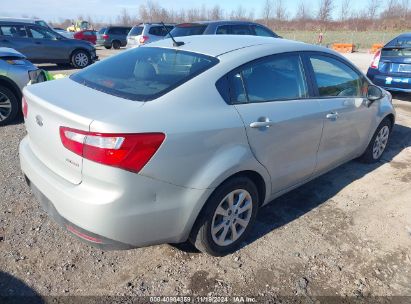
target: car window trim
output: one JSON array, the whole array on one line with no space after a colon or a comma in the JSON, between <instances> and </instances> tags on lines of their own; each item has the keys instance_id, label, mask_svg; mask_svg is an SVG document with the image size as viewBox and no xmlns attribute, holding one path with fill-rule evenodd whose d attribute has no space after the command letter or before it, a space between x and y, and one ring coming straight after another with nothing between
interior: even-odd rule
<instances>
[{"instance_id":1,"label":"car window trim","mask_svg":"<svg viewBox=\"0 0 411 304\"><path fill-rule=\"evenodd\" d=\"M306 100L313 99L315 96L311 94L313 93L311 85L308 79L308 74L306 70L302 54L298 51L293 51L289 52L279 53L269 55L252 60L239 66L227 73L216 82L216 85L222 78L226 77L227 84L229 92L228 91L229 101L229 105L254 104L273 102L278 102L294 100ZM256 63L260 62L272 57L278 57L282 56L286 57L288 55L296 55L300 60L302 65L303 79L307 87L307 93L308 93L306 97L290 98L284 98L271 100L261 101L249 101L248 94L242 74L242 70L247 66ZM232 97L231 93L232 87L230 81L229 82L230 77L240 72L243 88L246 95L247 101L243 102L237 102L233 101L231 97Z\"/></svg>"},{"instance_id":2,"label":"car window trim","mask_svg":"<svg viewBox=\"0 0 411 304\"><path fill-rule=\"evenodd\" d=\"M367 77L361 72L352 64L350 62L336 56L332 54L326 52L316 51L303 51L301 56L305 56L309 71L311 80L312 81L314 97L317 99L332 99L336 98L340 99L355 98L367 98L364 96L320 96L318 86L315 75L314 69L311 62L310 58L313 56L321 56L330 58L338 61L343 64L347 66L357 74L360 78L362 82L361 87L366 83L370 86L371 83Z\"/></svg>"}]
</instances>

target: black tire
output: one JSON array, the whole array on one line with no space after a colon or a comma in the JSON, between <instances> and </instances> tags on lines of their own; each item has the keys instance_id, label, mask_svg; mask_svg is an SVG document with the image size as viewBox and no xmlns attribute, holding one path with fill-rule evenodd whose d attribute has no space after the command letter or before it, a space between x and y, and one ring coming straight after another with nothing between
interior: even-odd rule
<instances>
[{"instance_id":1,"label":"black tire","mask_svg":"<svg viewBox=\"0 0 411 304\"><path fill-rule=\"evenodd\" d=\"M359 159L361 162L368 163L373 163L378 162L384 153L388 144L392 129L392 124L390 119L389 118L385 118L380 124L374 134L371 140L364 153ZM374 153L374 149L377 144L377 138L381 132L384 133L383 129L388 131L388 136L383 149L381 153Z\"/></svg>"},{"instance_id":2,"label":"black tire","mask_svg":"<svg viewBox=\"0 0 411 304\"><path fill-rule=\"evenodd\" d=\"M78 50L74 51L71 57L71 62L74 67L78 69L81 69L86 67L92 63L91 57L88 51L84 50Z\"/></svg>"},{"instance_id":3,"label":"black tire","mask_svg":"<svg viewBox=\"0 0 411 304\"><path fill-rule=\"evenodd\" d=\"M121 42L116 40L112 42L112 47L115 49L120 49L121 45Z\"/></svg>"},{"instance_id":4,"label":"black tire","mask_svg":"<svg viewBox=\"0 0 411 304\"><path fill-rule=\"evenodd\" d=\"M0 126L6 125L13 121L16 117L19 112L20 106L19 107L19 102L17 97L9 88L2 86L0 86Z\"/></svg>"},{"instance_id":5,"label":"black tire","mask_svg":"<svg viewBox=\"0 0 411 304\"><path fill-rule=\"evenodd\" d=\"M217 188L210 197L200 214L191 232L189 240L198 250L213 256L224 256L237 250L247 236L255 221L259 204L259 200L257 188L253 182L248 177L239 176L228 180ZM227 226L230 234L226 233L227 237L229 235L233 238L232 224L237 232L240 225L240 232L243 226L235 222L235 219L229 219L227 212L227 216L217 215L216 210L223 202L227 195L237 190L238 191L247 191L251 200L251 206L249 210L250 214L248 223L237 239L230 244L224 245L217 244L214 238L222 238ZM213 237L212 232L213 220L218 217L222 218L217 226L222 228L214 230L221 233ZM244 200L243 202L238 204L238 207L248 202ZM236 216L232 210L232 216ZM240 214L244 215L246 211Z\"/></svg>"},{"instance_id":6,"label":"black tire","mask_svg":"<svg viewBox=\"0 0 411 304\"><path fill-rule=\"evenodd\" d=\"M103 46L107 49L111 49L112 48L111 44L110 46Z\"/></svg>"}]
</instances>

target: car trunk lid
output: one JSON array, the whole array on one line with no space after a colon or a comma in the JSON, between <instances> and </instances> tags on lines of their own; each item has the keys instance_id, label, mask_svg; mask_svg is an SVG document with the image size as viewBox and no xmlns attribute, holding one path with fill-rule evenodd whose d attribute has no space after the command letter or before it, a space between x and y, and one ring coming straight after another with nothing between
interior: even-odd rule
<instances>
[{"instance_id":1,"label":"car trunk lid","mask_svg":"<svg viewBox=\"0 0 411 304\"><path fill-rule=\"evenodd\" d=\"M411 47L386 47L382 49L380 62L379 67L379 72L386 74L397 74L398 76L402 76L411 77Z\"/></svg>"},{"instance_id":2,"label":"car trunk lid","mask_svg":"<svg viewBox=\"0 0 411 304\"><path fill-rule=\"evenodd\" d=\"M132 103L129 101L97 91L77 83L67 78L30 86L24 89L24 95L26 99L28 108L28 114L25 120L26 127L28 134L30 146L33 152L41 162L56 174L73 184L81 184L82 178L83 158L79 155L75 154L64 147L60 137L60 127L67 127L84 131L89 131L91 123L95 120L104 121L104 118L115 115L121 115L119 110L121 102ZM136 106L142 105L144 103L135 102L131 102ZM131 111L126 105L125 110Z\"/></svg>"}]
</instances>

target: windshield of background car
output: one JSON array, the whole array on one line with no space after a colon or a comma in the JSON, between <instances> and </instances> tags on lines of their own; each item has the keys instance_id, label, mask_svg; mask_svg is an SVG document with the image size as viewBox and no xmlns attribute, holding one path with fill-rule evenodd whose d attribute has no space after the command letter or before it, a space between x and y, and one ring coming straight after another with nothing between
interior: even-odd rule
<instances>
[{"instance_id":1,"label":"windshield of background car","mask_svg":"<svg viewBox=\"0 0 411 304\"><path fill-rule=\"evenodd\" d=\"M98 33L99 34L104 34L106 30L106 28L103 28L99 30Z\"/></svg>"},{"instance_id":2,"label":"windshield of background car","mask_svg":"<svg viewBox=\"0 0 411 304\"><path fill-rule=\"evenodd\" d=\"M171 31L171 34L175 37L189 36L196 35L202 35L206 29L207 25L195 24L181 24L177 26Z\"/></svg>"},{"instance_id":3,"label":"windshield of background car","mask_svg":"<svg viewBox=\"0 0 411 304\"><path fill-rule=\"evenodd\" d=\"M146 101L155 99L172 90L215 65L219 62L216 58L196 53L178 50L152 47L140 47L114 56L72 75L70 78L79 83L105 93L131 100Z\"/></svg>"},{"instance_id":4,"label":"windshield of background car","mask_svg":"<svg viewBox=\"0 0 411 304\"><path fill-rule=\"evenodd\" d=\"M137 27L133 27L131 31L130 31L128 35L131 36L138 36L142 34L144 27L142 26L135 26Z\"/></svg>"}]
</instances>

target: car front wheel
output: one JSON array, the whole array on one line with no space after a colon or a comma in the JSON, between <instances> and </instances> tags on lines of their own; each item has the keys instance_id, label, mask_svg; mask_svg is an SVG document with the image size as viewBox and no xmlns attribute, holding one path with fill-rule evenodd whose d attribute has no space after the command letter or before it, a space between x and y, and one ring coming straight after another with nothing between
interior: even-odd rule
<instances>
[{"instance_id":1,"label":"car front wheel","mask_svg":"<svg viewBox=\"0 0 411 304\"><path fill-rule=\"evenodd\" d=\"M15 119L18 113L19 109L19 104L17 98L13 92L9 89L7 87L1 86L0 87L0 126L5 125L9 123Z\"/></svg>"},{"instance_id":2,"label":"car front wheel","mask_svg":"<svg viewBox=\"0 0 411 304\"><path fill-rule=\"evenodd\" d=\"M249 232L255 221L258 208L258 192L254 183L246 177L234 177L218 187L208 200L197 221L190 236L190 240L197 249L214 256L223 256L233 252L239 248Z\"/></svg>"},{"instance_id":3,"label":"car front wheel","mask_svg":"<svg viewBox=\"0 0 411 304\"><path fill-rule=\"evenodd\" d=\"M374 163L380 160L388 144L391 133L392 126L391 121L386 117L381 123L374 134L372 139L363 155L359 159L366 163Z\"/></svg>"},{"instance_id":4,"label":"car front wheel","mask_svg":"<svg viewBox=\"0 0 411 304\"><path fill-rule=\"evenodd\" d=\"M91 60L90 55L87 51L82 50L78 50L73 53L71 60L71 62L75 68L81 69L86 67L91 64Z\"/></svg>"}]
</instances>

